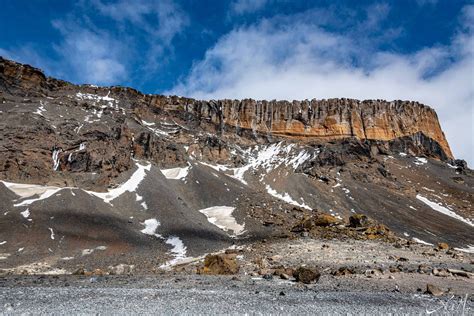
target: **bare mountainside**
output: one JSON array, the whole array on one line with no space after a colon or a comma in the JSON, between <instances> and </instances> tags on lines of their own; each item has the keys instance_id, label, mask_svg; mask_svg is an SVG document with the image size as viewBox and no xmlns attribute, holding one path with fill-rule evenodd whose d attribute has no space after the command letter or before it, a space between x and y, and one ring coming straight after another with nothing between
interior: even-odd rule
<instances>
[{"instance_id":1,"label":"bare mountainside","mask_svg":"<svg viewBox=\"0 0 474 316\"><path fill-rule=\"evenodd\" d=\"M473 250L474 192L474 175L464 161L454 159L433 109L417 102L399 101L337 99L293 101L218 100L204 101L175 96L147 95L130 88L77 85L47 77L39 69L0 58L0 267L6 273L70 273L82 267L88 270L133 266L134 271L152 273L200 258L206 254L230 248L251 249L244 257L254 260L245 273L262 269L254 255L274 249L268 256L292 253L279 243L292 243L301 238L312 240L346 240L395 248L390 245L431 251L440 241L448 244L447 262L456 256L458 268L465 267ZM290 259L301 258L296 251ZM281 259L289 267L292 263Z\"/></svg>"}]
</instances>

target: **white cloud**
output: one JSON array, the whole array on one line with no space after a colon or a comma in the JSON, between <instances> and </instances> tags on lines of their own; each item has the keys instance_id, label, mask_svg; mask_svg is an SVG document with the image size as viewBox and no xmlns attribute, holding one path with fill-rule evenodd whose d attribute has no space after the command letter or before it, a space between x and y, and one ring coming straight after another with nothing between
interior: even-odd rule
<instances>
[{"instance_id":1,"label":"white cloud","mask_svg":"<svg viewBox=\"0 0 474 316\"><path fill-rule=\"evenodd\" d=\"M368 31L358 34L329 32L315 24L307 23L312 20L314 12L309 12L307 18L290 16L265 19L256 24L235 29L220 39L215 46L209 49L202 60L195 63L188 76L169 92L203 99L222 98L290 99L345 97L361 99L403 99L420 101L436 109L449 142L456 157L461 157L474 166L473 102L474 98L472 17L473 7L465 7L463 29L453 37L452 42L446 46L427 47L413 54L388 53L371 46ZM368 12L368 25L375 29L377 22L372 23ZM375 11L384 15L386 10L382 7Z\"/></svg>"},{"instance_id":2,"label":"white cloud","mask_svg":"<svg viewBox=\"0 0 474 316\"><path fill-rule=\"evenodd\" d=\"M62 62L66 64L66 69L71 69L77 81L82 82L98 84L112 84L117 83L125 79L127 74L125 57L127 49L123 43L104 32L90 30L74 23L65 23L61 21L54 21L53 26L59 30L63 35L63 39L59 44L55 45L55 49L62 58Z\"/></svg>"},{"instance_id":3,"label":"white cloud","mask_svg":"<svg viewBox=\"0 0 474 316\"><path fill-rule=\"evenodd\" d=\"M230 7L231 11L236 14L241 14L252 13L257 11L261 9L267 4L268 0L235 0L231 3Z\"/></svg>"},{"instance_id":4,"label":"white cloud","mask_svg":"<svg viewBox=\"0 0 474 316\"><path fill-rule=\"evenodd\" d=\"M153 36L152 41L161 41L163 45L169 45L175 36L182 32L189 23L189 19L186 13L182 10L178 4L171 0L154 0L150 1L142 0L133 1L119 0L114 2L104 3L100 0L93 0L92 3L95 8L97 8L102 15L107 16L119 22L128 22Z\"/></svg>"}]
</instances>

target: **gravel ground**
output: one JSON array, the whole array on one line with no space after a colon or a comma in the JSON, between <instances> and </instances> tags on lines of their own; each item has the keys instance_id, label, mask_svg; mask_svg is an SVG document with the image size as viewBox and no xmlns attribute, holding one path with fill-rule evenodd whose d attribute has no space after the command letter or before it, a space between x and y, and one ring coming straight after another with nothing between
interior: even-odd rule
<instances>
[{"instance_id":1,"label":"gravel ground","mask_svg":"<svg viewBox=\"0 0 474 316\"><path fill-rule=\"evenodd\" d=\"M87 278L68 277L64 278L45 277L41 278L29 276L4 279L0 291L0 314L8 314L108 314L299 314L327 313L332 314L424 314L436 311L441 314L462 314L469 315L474 309L472 298L456 296L446 296L439 298L421 294L411 293L364 291L354 291L342 284L340 289L328 290L327 280L322 283L308 286L281 280L264 280L249 278L235 280L230 277L208 277L198 276L150 278L145 277Z\"/></svg>"}]
</instances>

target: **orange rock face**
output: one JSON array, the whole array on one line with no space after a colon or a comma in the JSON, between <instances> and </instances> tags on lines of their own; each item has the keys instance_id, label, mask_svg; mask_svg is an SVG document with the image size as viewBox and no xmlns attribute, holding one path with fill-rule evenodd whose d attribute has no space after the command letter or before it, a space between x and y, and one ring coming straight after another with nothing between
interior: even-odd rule
<instances>
[{"instance_id":1,"label":"orange rock face","mask_svg":"<svg viewBox=\"0 0 474 316\"><path fill-rule=\"evenodd\" d=\"M361 139L388 141L405 136L410 136L420 132L439 143L448 157L453 158L449 145L441 128L435 111L431 108L417 102L409 101L395 101L371 100L361 101L350 99L311 100L299 101L257 101L249 99L240 100L199 101L191 99L182 99L177 102L183 105L189 112L211 121L228 129L245 129L260 133L303 140L323 139L327 140L354 137Z\"/></svg>"}]
</instances>

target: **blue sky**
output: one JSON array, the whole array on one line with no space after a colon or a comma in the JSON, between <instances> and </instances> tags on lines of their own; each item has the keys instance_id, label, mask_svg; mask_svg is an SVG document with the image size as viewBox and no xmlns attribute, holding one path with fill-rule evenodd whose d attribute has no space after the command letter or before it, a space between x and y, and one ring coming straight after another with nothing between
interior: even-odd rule
<instances>
[{"instance_id":1,"label":"blue sky","mask_svg":"<svg viewBox=\"0 0 474 316\"><path fill-rule=\"evenodd\" d=\"M203 0L83 0L75 1L53 0L2 0L0 15L0 55L44 69L47 74L76 83L131 86L146 93L177 94L200 98L224 98L293 99L337 97L399 99L418 100L436 109L455 155L474 163L474 112L473 45L474 7L471 1L443 0L354 1L242 0L213 1Z\"/></svg>"}]
</instances>

